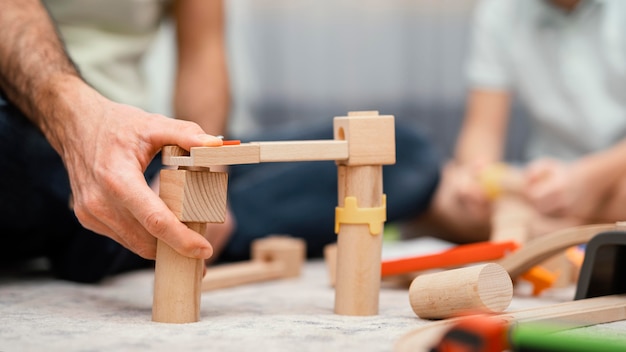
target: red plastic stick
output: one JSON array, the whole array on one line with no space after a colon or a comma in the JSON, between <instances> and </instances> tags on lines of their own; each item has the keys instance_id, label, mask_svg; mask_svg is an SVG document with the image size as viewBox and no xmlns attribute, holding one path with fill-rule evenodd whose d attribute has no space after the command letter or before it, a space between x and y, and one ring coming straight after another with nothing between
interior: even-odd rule
<instances>
[{"instance_id":1,"label":"red plastic stick","mask_svg":"<svg viewBox=\"0 0 626 352\"><path fill-rule=\"evenodd\" d=\"M403 274L431 269L451 267L498 259L515 250L520 246L511 240L504 242L483 242L461 245L455 247L436 254L414 257L383 261L381 268L381 277Z\"/></svg>"}]
</instances>

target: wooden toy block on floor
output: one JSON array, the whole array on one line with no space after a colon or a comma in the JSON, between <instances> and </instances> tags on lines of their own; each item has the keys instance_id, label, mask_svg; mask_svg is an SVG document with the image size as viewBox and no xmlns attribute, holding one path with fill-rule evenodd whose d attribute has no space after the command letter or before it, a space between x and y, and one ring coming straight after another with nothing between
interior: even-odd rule
<instances>
[{"instance_id":1,"label":"wooden toy block on floor","mask_svg":"<svg viewBox=\"0 0 626 352\"><path fill-rule=\"evenodd\" d=\"M306 245L303 239L280 236L272 236L252 242L252 256L251 261L226 264L208 268L202 282L202 291L206 291L252 283L277 279L296 277L300 275L301 268L306 258Z\"/></svg>"},{"instance_id":2,"label":"wooden toy block on floor","mask_svg":"<svg viewBox=\"0 0 626 352\"><path fill-rule=\"evenodd\" d=\"M177 170L161 170L161 174L159 195L170 209L191 229L202 235L205 233L206 223L221 223L225 220L227 175L223 173L212 172L205 168L192 170L181 169ZM156 260L152 319L157 322L184 323L199 321L201 281L205 260L189 258L181 255L163 241L158 240Z\"/></svg>"},{"instance_id":3,"label":"wooden toy block on floor","mask_svg":"<svg viewBox=\"0 0 626 352\"><path fill-rule=\"evenodd\" d=\"M488 314L499 313L508 307L512 300L513 294L513 284L506 270L500 265L493 263L477 265L435 273L421 275L414 279L409 289L409 300L414 312L422 319L443 319L470 313L481 313Z\"/></svg>"},{"instance_id":4,"label":"wooden toy block on floor","mask_svg":"<svg viewBox=\"0 0 626 352\"><path fill-rule=\"evenodd\" d=\"M164 164L181 168L209 168L213 166L268 162L281 162L327 160L334 160L338 166L338 206L336 210L336 228L338 233L337 278L340 283L335 290L335 313L345 315L374 315L378 313L383 224L386 219L386 206L382 186L382 165L395 164L395 139L394 116L380 116L377 111L351 112L347 116L334 117L334 140L241 143L237 145L226 145L219 147L195 147L188 151L176 146L165 146L162 151ZM153 320L165 322L190 322L199 320L199 303L201 266L199 261L183 257L159 242L161 250L157 254L157 269L155 273L155 288L153 308ZM166 176L165 186L162 181L162 197L183 222L189 221L199 233L203 232L199 224L224 221L219 216L225 208L225 188L212 196L196 195L197 192L212 191L208 180L216 181L214 177L175 174ZM186 285L186 289L168 287ZM215 181L220 187L223 183Z\"/></svg>"}]
</instances>

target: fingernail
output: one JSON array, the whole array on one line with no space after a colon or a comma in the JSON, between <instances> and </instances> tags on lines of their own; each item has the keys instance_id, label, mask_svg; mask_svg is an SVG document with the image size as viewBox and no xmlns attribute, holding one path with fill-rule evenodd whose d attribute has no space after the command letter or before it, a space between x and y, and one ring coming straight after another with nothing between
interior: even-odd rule
<instances>
[{"instance_id":1,"label":"fingernail","mask_svg":"<svg viewBox=\"0 0 626 352\"><path fill-rule=\"evenodd\" d=\"M201 134L196 136L197 139L201 145L208 146L217 146L222 145L223 141L219 138L211 135L205 134Z\"/></svg>"}]
</instances>

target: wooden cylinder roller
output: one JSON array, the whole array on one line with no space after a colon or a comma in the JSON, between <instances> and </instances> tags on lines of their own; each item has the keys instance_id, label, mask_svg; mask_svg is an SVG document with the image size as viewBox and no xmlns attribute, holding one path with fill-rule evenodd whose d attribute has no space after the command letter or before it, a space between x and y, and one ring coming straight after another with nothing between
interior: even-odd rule
<instances>
[{"instance_id":1,"label":"wooden cylinder roller","mask_svg":"<svg viewBox=\"0 0 626 352\"><path fill-rule=\"evenodd\" d=\"M409 297L412 308L419 317L425 319L443 319L469 312L476 313L499 313L508 307L512 299L513 291L513 284L506 270L500 265L493 263L484 264L441 272L421 275L414 279L409 289Z\"/></svg>"}]
</instances>

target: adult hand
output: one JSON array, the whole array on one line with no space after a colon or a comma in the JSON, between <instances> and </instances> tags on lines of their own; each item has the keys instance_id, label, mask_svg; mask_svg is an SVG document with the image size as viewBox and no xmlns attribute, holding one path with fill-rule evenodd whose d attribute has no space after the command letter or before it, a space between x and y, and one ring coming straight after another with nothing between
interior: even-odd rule
<instances>
[{"instance_id":1,"label":"adult hand","mask_svg":"<svg viewBox=\"0 0 626 352\"><path fill-rule=\"evenodd\" d=\"M150 188L143 176L143 171L163 145L178 145L187 150L194 146L217 146L222 144L221 139L205 134L197 124L148 113L133 107L112 102L91 89L79 83L73 86L75 100L62 106L67 110L61 111L66 119L49 121L44 129L48 138L61 155L68 172L73 195L74 211L81 224L92 231L110 237L144 258L153 259L156 254L156 238L161 239L182 255L195 258L209 258L213 252L211 245L202 235L191 230L178 220L162 201Z\"/></svg>"},{"instance_id":2,"label":"adult hand","mask_svg":"<svg viewBox=\"0 0 626 352\"><path fill-rule=\"evenodd\" d=\"M451 162L444 167L442 185L445 185L447 196L456 208L463 213L458 215L472 220L481 223L488 222L491 214L491 203L483 187L480 182L480 174L486 165L478 162L469 164L467 163L462 164Z\"/></svg>"},{"instance_id":3,"label":"adult hand","mask_svg":"<svg viewBox=\"0 0 626 352\"><path fill-rule=\"evenodd\" d=\"M592 212L598 196L590 189L584 166L581 162L569 163L549 158L542 158L530 163L525 171L526 185L525 194L528 199L541 214L552 216L573 216L588 217Z\"/></svg>"}]
</instances>

